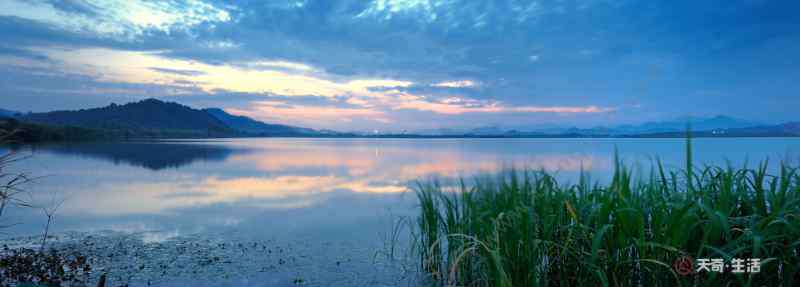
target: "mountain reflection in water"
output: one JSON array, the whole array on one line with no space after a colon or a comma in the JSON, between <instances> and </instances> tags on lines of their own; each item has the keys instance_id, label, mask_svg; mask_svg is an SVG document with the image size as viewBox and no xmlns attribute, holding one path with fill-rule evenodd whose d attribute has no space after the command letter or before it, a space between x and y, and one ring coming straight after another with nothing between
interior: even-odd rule
<instances>
[{"instance_id":1,"label":"mountain reflection in water","mask_svg":"<svg viewBox=\"0 0 800 287\"><path fill-rule=\"evenodd\" d=\"M235 153L246 152L246 149L237 149L222 145L215 145L184 142L150 141L146 142L97 142L50 144L33 147L57 154L72 155L110 161L116 164L128 164L133 166L142 167L153 170L159 170L169 168L177 168L198 161L222 161Z\"/></svg>"},{"instance_id":2,"label":"mountain reflection in water","mask_svg":"<svg viewBox=\"0 0 800 287\"><path fill-rule=\"evenodd\" d=\"M181 234L197 232L243 232L258 236L314 234L328 238L334 236L355 236L360 233L374 234L386 224L377 218L388 211L395 215L412 215L415 208L414 194L405 193L418 180L436 177L447 183L462 176L467 179L477 174L488 174L511 166L553 172L562 183L576 180L582 169L591 173L593 180L604 181L611 178L615 146L627 164L640 165L644 171L657 155L668 169L682 168L684 155L682 139L353 139L263 138L198 141L87 143L40 146L20 149L20 153L31 152L31 157L18 163L14 168L42 178L27 186L33 203L46 204L56 198L66 200L59 211L54 229L58 231L110 229L117 230L165 230ZM800 144L798 139L699 139L694 143L696 164L724 164L726 159L737 166L747 159L796 157ZM5 216L0 224L18 224L4 231L12 236L39 232L43 220L40 210L18 209Z\"/></svg>"}]
</instances>

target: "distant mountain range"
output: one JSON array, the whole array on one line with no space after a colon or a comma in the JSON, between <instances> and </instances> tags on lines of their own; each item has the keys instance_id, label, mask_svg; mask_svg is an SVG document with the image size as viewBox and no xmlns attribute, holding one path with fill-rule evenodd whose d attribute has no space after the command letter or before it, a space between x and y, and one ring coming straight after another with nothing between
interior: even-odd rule
<instances>
[{"instance_id":1,"label":"distant mountain range","mask_svg":"<svg viewBox=\"0 0 800 287\"><path fill-rule=\"evenodd\" d=\"M248 153L251 149L244 147L234 147L223 145L209 145L180 141L170 142L170 144L157 144L147 141L129 141L124 143L91 141L92 142L79 142L64 144L41 144L36 148L59 154L76 155L103 160L117 164L125 164L155 170L160 170L170 168L175 168L201 161L209 162L226 160L230 155Z\"/></svg>"},{"instance_id":2,"label":"distant mountain range","mask_svg":"<svg viewBox=\"0 0 800 287\"><path fill-rule=\"evenodd\" d=\"M13 117L17 114L19 114L19 112L9 110L1 109L0 107L0 118L8 118Z\"/></svg>"},{"instance_id":3,"label":"distant mountain range","mask_svg":"<svg viewBox=\"0 0 800 287\"><path fill-rule=\"evenodd\" d=\"M796 137L800 136L800 122L791 122L775 125L761 125L749 127L724 129L717 129L697 131L693 131L691 135L698 137ZM630 135L633 137L679 137L685 135L685 132L664 132L660 133L650 133L634 135Z\"/></svg>"},{"instance_id":4,"label":"distant mountain range","mask_svg":"<svg viewBox=\"0 0 800 287\"><path fill-rule=\"evenodd\" d=\"M62 129L67 127L83 129L78 132L89 131L94 134L102 134L108 138L194 138L217 137L262 136L308 136L329 135L331 132L319 132L312 129L282 125L265 123L243 116L232 115L220 109L214 108L200 110L191 108L180 104L153 99L148 99L121 105L113 104L104 107L78 110L20 114L12 111L3 112L4 117L11 117L16 122L44 126L48 129L32 128L57 135L43 138L57 138L63 135ZM34 138L42 138L37 135L33 135Z\"/></svg>"},{"instance_id":5,"label":"distant mountain range","mask_svg":"<svg viewBox=\"0 0 800 287\"><path fill-rule=\"evenodd\" d=\"M232 115L219 108L209 108L202 111L204 111L222 122L229 127L243 133L262 136L286 136L309 135L318 135L324 133L313 129L277 124L270 124L255 120L246 116Z\"/></svg>"},{"instance_id":6,"label":"distant mountain range","mask_svg":"<svg viewBox=\"0 0 800 287\"><path fill-rule=\"evenodd\" d=\"M41 113L22 113L0 109L0 134L14 130L18 131L15 135L19 141L35 141L140 138L200 138L223 137L272 137L276 136L297 137L398 137L413 138L436 137L683 137L689 123L694 136L706 137L800 136L800 122L769 125L723 116L703 118L685 118L661 122L649 122L639 125L628 125L588 128L562 127L550 124L526 127L510 127L492 126L469 129L441 129L399 134L368 134L344 133L278 124L266 123L244 116L230 114L219 108L196 109L176 103L151 99L119 105L112 104L105 107L67 111L57 111Z\"/></svg>"},{"instance_id":7,"label":"distant mountain range","mask_svg":"<svg viewBox=\"0 0 800 287\"><path fill-rule=\"evenodd\" d=\"M605 127L598 127L590 129L570 129L570 132L574 132L588 134L598 134L621 135L679 132L685 132L688 126L694 131L699 131L722 130L759 126L764 125L757 122L744 120L726 116L720 115L706 118L696 117L687 117L670 121L658 122L649 122L639 125L623 125L609 128Z\"/></svg>"},{"instance_id":8,"label":"distant mountain range","mask_svg":"<svg viewBox=\"0 0 800 287\"><path fill-rule=\"evenodd\" d=\"M653 135L658 134L663 135L675 133L685 133L688 126L694 132L713 131L720 132L729 130L734 133L747 128L761 130L777 131L781 129L776 126L767 125L760 123L720 115L706 118L698 117L685 117L670 121L656 122L648 122L638 125L624 125L609 127L602 126L587 128L568 127L549 124L526 127L525 126L505 127L496 125L467 129L436 129L419 131L420 134L432 136L450 136L461 135L484 136L498 135L507 136L561 136L565 135L576 136L620 136Z\"/></svg>"}]
</instances>

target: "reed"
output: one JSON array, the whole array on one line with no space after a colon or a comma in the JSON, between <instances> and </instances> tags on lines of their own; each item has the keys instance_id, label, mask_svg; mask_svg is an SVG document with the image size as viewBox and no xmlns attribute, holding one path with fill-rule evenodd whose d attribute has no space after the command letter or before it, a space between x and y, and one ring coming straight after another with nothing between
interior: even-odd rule
<instances>
[{"instance_id":1,"label":"reed","mask_svg":"<svg viewBox=\"0 0 800 287\"><path fill-rule=\"evenodd\" d=\"M691 163L691 140L687 140L685 170L669 171L658 160L648 174L634 179L633 172L615 156L615 172L609 184L592 183L584 172L576 184L559 184L551 174L541 171L507 169L495 176L475 178L469 185L463 180L454 186L441 184L436 180L419 182L414 188L420 207L413 235L420 267L434 284L450 286L797 286L800 282L800 174L797 169L780 163L777 175L768 174L766 161L754 168L709 166L698 168ZM727 264L735 258L761 258L760 273L701 272L680 276L673 267L673 262L685 256L696 258L723 258Z\"/></svg>"}]
</instances>

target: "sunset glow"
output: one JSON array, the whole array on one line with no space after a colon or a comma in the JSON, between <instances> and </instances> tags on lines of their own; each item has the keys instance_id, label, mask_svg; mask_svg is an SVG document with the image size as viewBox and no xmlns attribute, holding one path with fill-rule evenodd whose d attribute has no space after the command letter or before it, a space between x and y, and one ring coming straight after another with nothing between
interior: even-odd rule
<instances>
[{"instance_id":1,"label":"sunset glow","mask_svg":"<svg viewBox=\"0 0 800 287\"><path fill-rule=\"evenodd\" d=\"M8 41L0 46L0 73L15 82L0 82L7 109L34 111L81 108L133 101L152 97L198 107L216 107L267 122L337 130L397 132L451 127L474 128L499 124L513 130L528 126L559 124L565 128L631 124L693 116L732 114L767 123L790 119L784 107L799 102L791 95L793 72L783 72L781 63L791 63L795 52L776 59L780 53L760 53L760 47L789 51L797 42L789 32L790 20L778 17L769 40L747 41L740 39L761 39L748 31L758 31L741 15L716 15L724 31L712 31L720 39L697 41L712 32L703 29L696 18L683 19L693 32L672 27L657 27L625 22L629 15L649 15L637 20L646 24L672 22L661 15L662 5L643 7L632 2L604 5L594 1L572 5L539 2L492 5L462 1L368 1L360 4L341 1L310 2L306 1L272 1L263 5L195 0L174 0L155 2L100 0L56 2L12 0L0 2L0 26ZM770 10L770 5L738 3L731 11ZM704 16L709 6L687 8ZM575 19L585 19L597 25L586 26ZM761 73L752 74L754 64ZM756 95L769 98L754 101ZM638 31L631 27L654 29ZM42 97L54 100L29 100Z\"/></svg>"}]
</instances>

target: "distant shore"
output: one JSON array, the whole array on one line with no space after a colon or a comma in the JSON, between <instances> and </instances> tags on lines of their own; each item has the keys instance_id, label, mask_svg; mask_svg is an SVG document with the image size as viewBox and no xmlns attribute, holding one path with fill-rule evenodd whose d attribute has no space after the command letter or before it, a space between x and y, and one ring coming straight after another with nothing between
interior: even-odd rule
<instances>
[{"instance_id":1,"label":"distant shore","mask_svg":"<svg viewBox=\"0 0 800 287\"><path fill-rule=\"evenodd\" d=\"M234 138L354 138L377 139L479 139L552 138L683 138L687 137L687 132L668 132L633 134L592 134L570 133L553 134L537 133L476 134L427 135L423 134L400 133L374 134L340 133L297 134L293 133L279 134L223 133L203 133L193 130L156 130L150 129L128 130L101 129L71 126L46 125L35 123L24 122L11 119L0 120L0 134L7 134L9 142L21 144L53 142L114 141L132 141L176 139L196 140ZM800 137L800 134L777 131L765 131L756 129L734 132L706 131L691 131L691 136L697 138L754 138L777 137Z\"/></svg>"}]
</instances>

